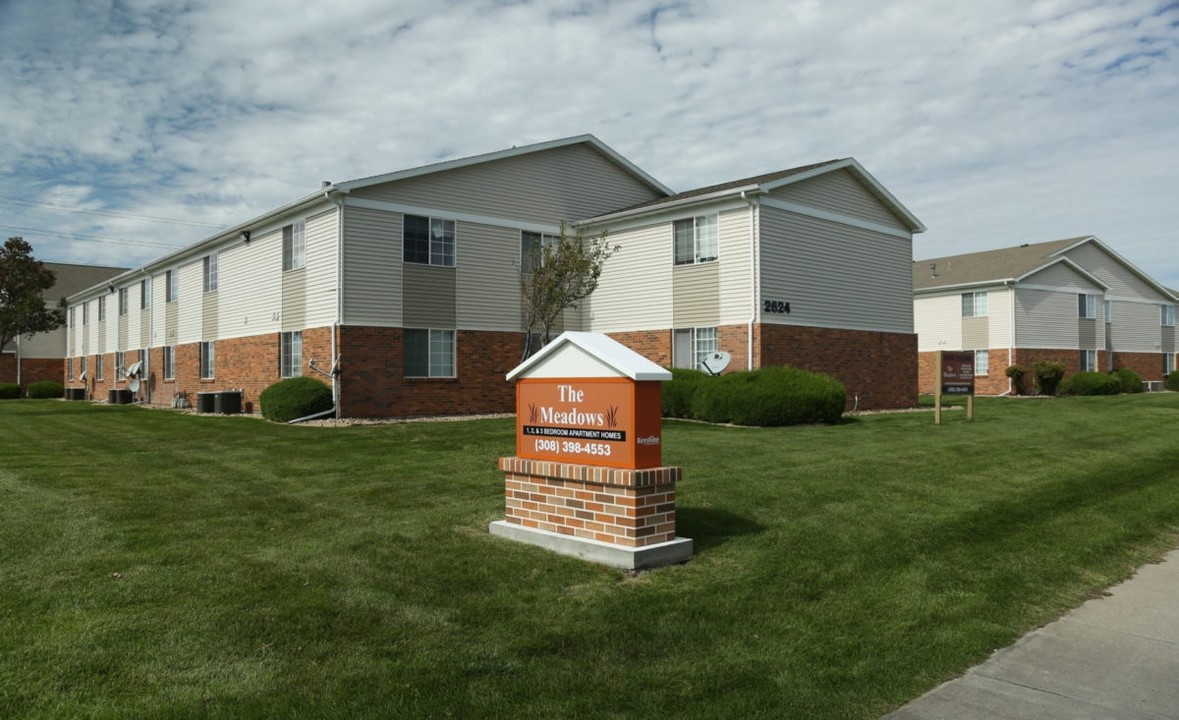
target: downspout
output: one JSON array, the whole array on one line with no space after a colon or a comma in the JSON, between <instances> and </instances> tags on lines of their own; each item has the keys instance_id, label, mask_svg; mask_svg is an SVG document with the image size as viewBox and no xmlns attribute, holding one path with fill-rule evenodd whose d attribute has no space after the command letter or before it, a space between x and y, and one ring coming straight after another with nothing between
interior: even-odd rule
<instances>
[{"instance_id":1,"label":"downspout","mask_svg":"<svg viewBox=\"0 0 1179 720\"><path fill-rule=\"evenodd\" d=\"M758 290L756 254L756 203L747 195L747 191L742 190L740 194L741 199L749 205L749 239L750 253L751 311L747 329L747 370L753 371L753 353L754 345L753 340L754 328L759 316Z\"/></svg>"},{"instance_id":2,"label":"downspout","mask_svg":"<svg viewBox=\"0 0 1179 720\"><path fill-rule=\"evenodd\" d=\"M1016 314L1015 309L1016 305L1015 280L1009 280L1007 283L1009 288L1010 300L1010 315L1008 361L1008 366L1015 365L1014 356L1016 329ZM1007 395L1014 394L1014 380L1009 377Z\"/></svg>"},{"instance_id":3,"label":"downspout","mask_svg":"<svg viewBox=\"0 0 1179 720\"><path fill-rule=\"evenodd\" d=\"M151 299L151 294L154 293L154 283L151 275L146 271L144 267L140 267L140 272L147 278L149 287L146 288L149 294L149 301L147 309L148 313L149 335L149 340L145 349L150 356L151 345L155 338L154 331L154 321L155 303ZM145 370L141 384L145 389L146 403L151 405L152 393L150 379L149 375L151 370L147 357L141 357L140 359L142 366ZM145 304L142 297L140 301L141 308Z\"/></svg>"},{"instance_id":4,"label":"downspout","mask_svg":"<svg viewBox=\"0 0 1179 720\"><path fill-rule=\"evenodd\" d=\"M16 371L16 383L19 387L21 384L21 366L22 362L21 345L21 336L17 334L15 349Z\"/></svg>"}]
</instances>

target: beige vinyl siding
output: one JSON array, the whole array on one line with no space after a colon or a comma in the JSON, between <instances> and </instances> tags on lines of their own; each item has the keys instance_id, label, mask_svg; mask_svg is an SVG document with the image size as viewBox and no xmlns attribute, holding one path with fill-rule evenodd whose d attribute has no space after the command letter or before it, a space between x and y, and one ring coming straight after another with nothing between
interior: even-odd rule
<instances>
[{"instance_id":1,"label":"beige vinyl siding","mask_svg":"<svg viewBox=\"0 0 1179 720\"><path fill-rule=\"evenodd\" d=\"M720 317L719 278L719 262L710 262L694 265L676 266L673 271L673 327L679 328L718 325Z\"/></svg>"},{"instance_id":2,"label":"beige vinyl siding","mask_svg":"<svg viewBox=\"0 0 1179 720\"><path fill-rule=\"evenodd\" d=\"M177 344L185 344L198 342L204 339L201 335L203 330L203 269L201 257L185 261L179 268L179 307Z\"/></svg>"},{"instance_id":3,"label":"beige vinyl siding","mask_svg":"<svg viewBox=\"0 0 1179 720\"><path fill-rule=\"evenodd\" d=\"M1024 288L1017 288L1016 299L1016 346L1026 348L1081 349L1080 341L1077 293L1069 291L1058 291Z\"/></svg>"},{"instance_id":4,"label":"beige vinyl siding","mask_svg":"<svg viewBox=\"0 0 1179 720\"><path fill-rule=\"evenodd\" d=\"M401 326L403 313L402 298L403 257L402 240L402 216L399 214L356 207L345 207L342 286L344 324L395 327Z\"/></svg>"},{"instance_id":5,"label":"beige vinyl siding","mask_svg":"<svg viewBox=\"0 0 1179 720\"><path fill-rule=\"evenodd\" d=\"M754 316L755 307L751 287L752 282L750 248L750 209L746 207L720 213L718 234L719 244L719 312L718 325L747 324ZM756 213L754 219L754 231L756 231Z\"/></svg>"},{"instance_id":6,"label":"beige vinyl siding","mask_svg":"<svg viewBox=\"0 0 1179 720\"><path fill-rule=\"evenodd\" d=\"M597 289L586 304L584 321L587 330L597 332L619 332L667 329L672 327L673 255L671 222L665 222L610 234L610 241L619 246L619 250L606 261Z\"/></svg>"},{"instance_id":7,"label":"beige vinyl siding","mask_svg":"<svg viewBox=\"0 0 1179 720\"><path fill-rule=\"evenodd\" d=\"M202 308L201 323L201 339L207 341L215 340L218 338L219 304L219 292L213 292L211 293L203 293L200 299Z\"/></svg>"},{"instance_id":8,"label":"beige vinyl siding","mask_svg":"<svg viewBox=\"0 0 1179 720\"><path fill-rule=\"evenodd\" d=\"M944 350L962 350L961 300L959 294L954 294L931 296L924 295L914 299L914 318L915 330L918 336L918 351L925 352Z\"/></svg>"},{"instance_id":9,"label":"beige vinyl siding","mask_svg":"<svg viewBox=\"0 0 1179 720\"><path fill-rule=\"evenodd\" d=\"M1159 304L1129 302L1114 300L1112 304L1112 321L1110 329L1112 348L1118 352L1152 353L1161 351L1162 326Z\"/></svg>"},{"instance_id":10,"label":"beige vinyl siding","mask_svg":"<svg viewBox=\"0 0 1179 720\"><path fill-rule=\"evenodd\" d=\"M154 298L149 297L149 307L141 309L144 291L142 284L143 277L139 277L140 282L136 282L133 287L132 311L135 315L132 333L137 338L137 348L148 348L152 343L152 314L154 307ZM147 295L152 295L154 284L154 280L147 289Z\"/></svg>"},{"instance_id":11,"label":"beige vinyl siding","mask_svg":"<svg viewBox=\"0 0 1179 720\"><path fill-rule=\"evenodd\" d=\"M1163 297L1159 292L1115 259L1090 242L1067 252L1067 256L1110 287L1107 293L1112 297L1127 299L1131 298L1162 302Z\"/></svg>"},{"instance_id":12,"label":"beige vinyl siding","mask_svg":"<svg viewBox=\"0 0 1179 720\"><path fill-rule=\"evenodd\" d=\"M404 268L403 287L404 327L451 329L455 328L457 319L456 306L457 276L455 268L408 264Z\"/></svg>"},{"instance_id":13,"label":"beige vinyl siding","mask_svg":"<svg viewBox=\"0 0 1179 720\"><path fill-rule=\"evenodd\" d=\"M95 345L93 335L94 330L93 319L96 316L91 316L92 323L83 323L83 318L86 313L91 313L95 311L92 303L88 300L79 304L77 312L77 328L80 338L78 349L78 354L83 356L89 354L90 350Z\"/></svg>"},{"instance_id":14,"label":"beige vinyl siding","mask_svg":"<svg viewBox=\"0 0 1179 720\"><path fill-rule=\"evenodd\" d=\"M306 219L305 234L305 304L304 317L305 327L321 327L333 324L337 316L337 268L338 210L334 208ZM281 255L278 266L281 270ZM289 328L295 330L303 328Z\"/></svg>"},{"instance_id":15,"label":"beige vinyl siding","mask_svg":"<svg viewBox=\"0 0 1179 720\"><path fill-rule=\"evenodd\" d=\"M590 217L661 197L658 193L588 145L572 145L491 162L487 162L352 191L356 197L429 208L445 208L451 211L538 223L553 223L563 219L574 220Z\"/></svg>"},{"instance_id":16,"label":"beige vinyl siding","mask_svg":"<svg viewBox=\"0 0 1179 720\"><path fill-rule=\"evenodd\" d=\"M282 290L280 330L284 332L303 330L306 326L307 286L307 268L301 268L282 273Z\"/></svg>"},{"instance_id":17,"label":"beige vinyl siding","mask_svg":"<svg viewBox=\"0 0 1179 720\"><path fill-rule=\"evenodd\" d=\"M912 263L911 240L820 220L769 207L761 207L761 299L791 303L791 314L761 313L761 322L889 332L911 333L913 328Z\"/></svg>"},{"instance_id":18,"label":"beige vinyl siding","mask_svg":"<svg viewBox=\"0 0 1179 720\"><path fill-rule=\"evenodd\" d=\"M962 345L964 349L987 349L991 347L990 332L990 317L962 317Z\"/></svg>"},{"instance_id":19,"label":"beige vinyl siding","mask_svg":"<svg viewBox=\"0 0 1179 720\"><path fill-rule=\"evenodd\" d=\"M217 339L237 338L279 332L281 316L282 282L282 235L281 228L253 234L250 243L238 242L222 247L218 259L220 313ZM154 293L162 304L161 293ZM155 282L164 282L162 277Z\"/></svg>"},{"instance_id":20,"label":"beige vinyl siding","mask_svg":"<svg viewBox=\"0 0 1179 720\"><path fill-rule=\"evenodd\" d=\"M119 350L126 350L128 347L129 329L128 318L125 316L117 316L114 320L117 327L116 332L117 338L115 348Z\"/></svg>"},{"instance_id":21,"label":"beige vinyl siding","mask_svg":"<svg viewBox=\"0 0 1179 720\"><path fill-rule=\"evenodd\" d=\"M770 197L858 218L908 232L908 227L862 183L848 170L842 169L778 188L770 193Z\"/></svg>"},{"instance_id":22,"label":"beige vinyl siding","mask_svg":"<svg viewBox=\"0 0 1179 720\"><path fill-rule=\"evenodd\" d=\"M461 222L456 225L456 253L461 254L461 261L457 266L456 327L463 329L497 331L517 331L521 329L521 308L519 258L521 232L517 230Z\"/></svg>"}]
</instances>

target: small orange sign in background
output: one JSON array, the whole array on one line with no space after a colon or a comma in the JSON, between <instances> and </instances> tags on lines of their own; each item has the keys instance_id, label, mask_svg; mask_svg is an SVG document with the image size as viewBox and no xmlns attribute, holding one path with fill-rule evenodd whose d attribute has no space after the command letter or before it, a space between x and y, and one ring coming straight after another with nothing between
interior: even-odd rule
<instances>
[{"instance_id":1,"label":"small orange sign in background","mask_svg":"<svg viewBox=\"0 0 1179 720\"><path fill-rule=\"evenodd\" d=\"M633 469L661 466L661 383L657 381L636 382L627 378L524 378L517 382L517 456L524 458Z\"/></svg>"}]
</instances>

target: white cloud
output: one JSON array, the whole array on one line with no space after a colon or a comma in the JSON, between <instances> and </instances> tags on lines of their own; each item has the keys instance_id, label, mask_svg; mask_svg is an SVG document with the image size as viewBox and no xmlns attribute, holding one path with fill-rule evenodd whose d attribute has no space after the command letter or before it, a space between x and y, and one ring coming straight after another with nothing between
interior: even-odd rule
<instances>
[{"instance_id":1,"label":"white cloud","mask_svg":"<svg viewBox=\"0 0 1179 720\"><path fill-rule=\"evenodd\" d=\"M1146 0L956 3L935 1L822 3L739 0L499 2L479 0L323 3L219 0L181 5L147 0L109 4L12 0L0 6L0 149L0 224L174 245L207 235L203 229L4 203L3 198L44 202L72 188L89 188L73 202L137 214L235 224L316 189L320 180L343 180L559 137L592 132L663 182L681 190L838 157L855 156L931 228L915 245L918 258L1092 233L1167 284L1179 286L1179 262L1168 247L1178 224L1179 111L1179 7ZM163 248L78 242L25 232L42 257L59 260L143 262Z\"/></svg>"}]
</instances>

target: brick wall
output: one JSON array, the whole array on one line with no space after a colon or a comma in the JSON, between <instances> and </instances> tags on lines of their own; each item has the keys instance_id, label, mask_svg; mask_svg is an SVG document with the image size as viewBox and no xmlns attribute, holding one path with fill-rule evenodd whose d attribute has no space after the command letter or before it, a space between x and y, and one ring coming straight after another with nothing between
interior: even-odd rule
<instances>
[{"instance_id":1,"label":"brick wall","mask_svg":"<svg viewBox=\"0 0 1179 720\"><path fill-rule=\"evenodd\" d=\"M505 518L507 522L541 530L628 547L642 547L675 540L675 485L682 473L681 468L667 467L636 470L606 468L513 458L500 458L499 467L505 474Z\"/></svg>"},{"instance_id":2,"label":"brick wall","mask_svg":"<svg viewBox=\"0 0 1179 720\"><path fill-rule=\"evenodd\" d=\"M1113 360L1113 369L1130 368L1142 376L1143 380L1156 381L1163 381L1163 353L1137 353L1115 352ZM1098 353L1104 357L1106 353Z\"/></svg>"},{"instance_id":3,"label":"brick wall","mask_svg":"<svg viewBox=\"0 0 1179 720\"><path fill-rule=\"evenodd\" d=\"M608 336L659 365L666 367L672 367L672 329L660 330L613 333L608 333Z\"/></svg>"},{"instance_id":4,"label":"brick wall","mask_svg":"<svg viewBox=\"0 0 1179 720\"><path fill-rule=\"evenodd\" d=\"M917 335L781 325L757 324L755 328L755 347L760 348L760 366L788 365L836 377L845 385L849 408L853 407L855 395L859 397L858 407L863 410L913 407L917 405L918 375Z\"/></svg>"},{"instance_id":5,"label":"brick wall","mask_svg":"<svg viewBox=\"0 0 1179 720\"><path fill-rule=\"evenodd\" d=\"M1007 349L989 349L989 366L988 375L975 378L975 395L1000 395L1009 392L1009 381L1006 375L1006 370L1009 365ZM918 380L919 392L923 394L935 394L937 387L936 369L937 351L919 353L918 362Z\"/></svg>"},{"instance_id":6,"label":"brick wall","mask_svg":"<svg viewBox=\"0 0 1179 720\"><path fill-rule=\"evenodd\" d=\"M20 363L20 379L22 387L26 388L30 383L48 380L62 381L64 369L63 360L47 358L23 358ZM9 352L0 353L0 382L7 383L17 383L17 363L15 353Z\"/></svg>"}]
</instances>

